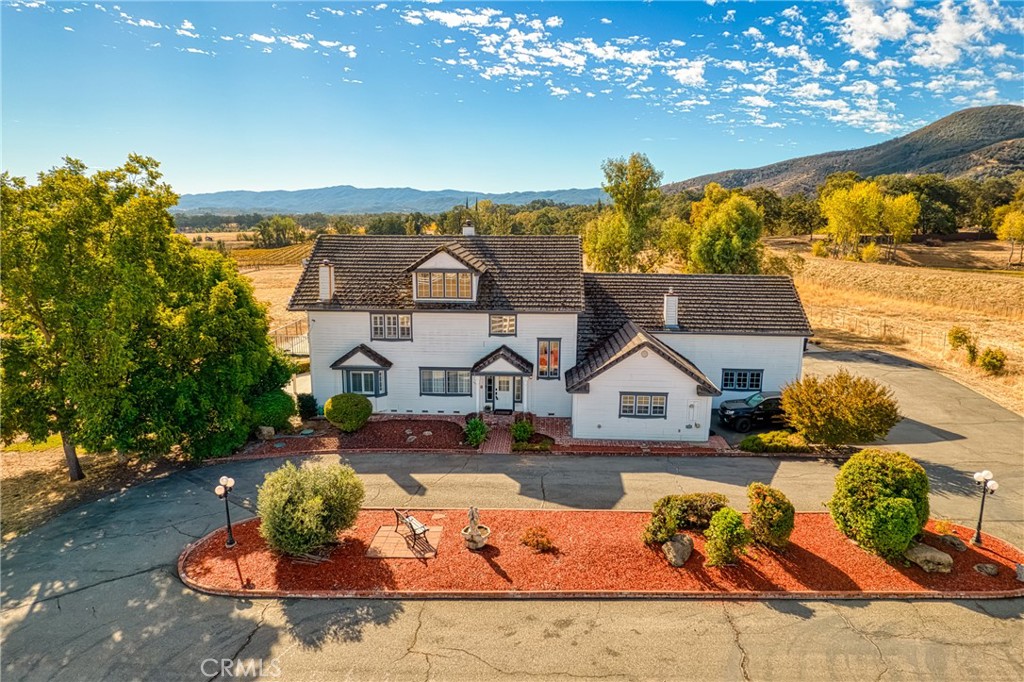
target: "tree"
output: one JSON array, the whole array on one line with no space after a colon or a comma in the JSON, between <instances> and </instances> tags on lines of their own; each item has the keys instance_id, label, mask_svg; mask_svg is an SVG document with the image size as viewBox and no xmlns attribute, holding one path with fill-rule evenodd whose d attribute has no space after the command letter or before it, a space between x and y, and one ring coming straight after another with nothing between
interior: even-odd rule
<instances>
[{"instance_id":1,"label":"tree","mask_svg":"<svg viewBox=\"0 0 1024 682\"><path fill-rule=\"evenodd\" d=\"M293 218L279 215L275 215L256 224L254 230L253 244L255 248L276 248L285 246L304 240L304 235L302 230Z\"/></svg>"},{"instance_id":2,"label":"tree","mask_svg":"<svg viewBox=\"0 0 1024 682\"><path fill-rule=\"evenodd\" d=\"M761 211L764 218L764 229L767 234L773 235L779 233L782 223L783 201L779 194L769 189L762 187L755 187L742 191L745 195L753 199Z\"/></svg>"},{"instance_id":3,"label":"tree","mask_svg":"<svg viewBox=\"0 0 1024 682\"><path fill-rule=\"evenodd\" d=\"M623 265L628 268L636 268L638 254L650 244L656 236L652 234L653 218L658 215L662 197L660 187L662 174L654 168L649 159L644 154L634 153L627 159L606 159L602 166L605 178L602 188L614 200L614 209L625 226L625 246L621 256Z\"/></svg>"},{"instance_id":4,"label":"tree","mask_svg":"<svg viewBox=\"0 0 1024 682\"><path fill-rule=\"evenodd\" d=\"M826 223L820 211L818 203L802 194L798 193L785 197L782 202L782 213L780 229L781 234L796 235L806 235L811 236L825 227Z\"/></svg>"},{"instance_id":5,"label":"tree","mask_svg":"<svg viewBox=\"0 0 1024 682\"><path fill-rule=\"evenodd\" d=\"M1008 258L1007 265L1013 264L1013 258L1016 246L1019 242L1022 246L1018 263L1024 263L1024 209L1018 208L1005 213L998 228L997 235L999 239L1009 241L1010 243L1010 253Z\"/></svg>"},{"instance_id":6,"label":"tree","mask_svg":"<svg viewBox=\"0 0 1024 682\"><path fill-rule=\"evenodd\" d=\"M627 234L628 226L619 212L612 210L605 210L602 214L587 223L584 228L583 237L583 247L589 267L598 272L619 272L625 269L630 259Z\"/></svg>"},{"instance_id":7,"label":"tree","mask_svg":"<svg viewBox=\"0 0 1024 682\"><path fill-rule=\"evenodd\" d=\"M897 246L910 241L912 235L920 213L918 203L912 194L905 194L895 197L887 197L883 202L882 226L890 235L890 247L888 257L890 261L894 258Z\"/></svg>"},{"instance_id":8,"label":"tree","mask_svg":"<svg viewBox=\"0 0 1024 682\"><path fill-rule=\"evenodd\" d=\"M731 274L756 274L760 271L762 246L760 241L763 225L763 218L756 204L746 196L733 195L723 203L694 231L689 254L689 271L696 272Z\"/></svg>"},{"instance_id":9,"label":"tree","mask_svg":"<svg viewBox=\"0 0 1024 682\"><path fill-rule=\"evenodd\" d=\"M703 197L698 201L691 203L689 221L695 231L702 229L704 223L710 215L716 211L733 193L725 189L716 183L712 182L707 184L704 188Z\"/></svg>"},{"instance_id":10,"label":"tree","mask_svg":"<svg viewBox=\"0 0 1024 682\"><path fill-rule=\"evenodd\" d=\"M859 246L861 237L866 235L876 238L884 236L898 237L904 241L909 240L908 229L912 230L919 211L917 201L911 193L887 198L877 182L863 181L848 187L842 187L830 192L820 200L822 214L826 217L828 230L839 256L852 252Z\"/></svg>"},{"instance_id":11,"label":"tree","mask_svg":"<svg viewBox=\"0 0 1024 682\"><path fill-rule=\"evenodd\" d=\"M403 216L396 214L383 214L374 217L370 220L366 228L366 234L377 235L404 235L407 233L406 226L406 222Z\"/></svg>"}]
</instances>

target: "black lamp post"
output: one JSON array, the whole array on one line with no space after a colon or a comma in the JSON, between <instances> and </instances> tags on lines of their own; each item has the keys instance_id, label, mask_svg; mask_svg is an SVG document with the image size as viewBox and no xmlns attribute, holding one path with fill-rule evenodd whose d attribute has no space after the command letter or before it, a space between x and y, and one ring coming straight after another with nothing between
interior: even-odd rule
<instances>
[{"instance_id":1,"label":"black lamp post","mask_svg":"<svg viewBox=\"0 0 1024 682\"><path fill-rule=\"evenodd\" d=\"M998 483L993 479L993 475L991 471L985 470L980 472L976 472L973 477L977 484L982 487L982 493L980 510L976 532L972 540L972 544L983 545L981 532L983 515L985 506L985 500L987 496L995 493L998 488Z\"/></svg>"},{"instance_id":2,"label":"black lamp post","mask_svg":"<svg viewBox=\"0 0 1024 682\"><path fill-rule=\"evenodd\" d=\"M228 495L232 491L235 481L231 478L223 475L219 480L219 484L215 489L217 496L224 500L227 523L227 534L226 547L231 548L235 546L236 542L233 536L228 499Z\"/></svg>"}]
</instances>

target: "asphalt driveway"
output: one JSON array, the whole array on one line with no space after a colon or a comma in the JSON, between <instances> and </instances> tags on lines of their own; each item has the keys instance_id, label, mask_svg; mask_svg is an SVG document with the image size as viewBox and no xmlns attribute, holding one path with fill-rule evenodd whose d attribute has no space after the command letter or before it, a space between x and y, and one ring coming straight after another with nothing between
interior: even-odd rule
<instances>
[{"instance_id":1,"label":"asphalt driveway","mask_svg":"<svg viewBox=\"0 0 1024 682\"><path fill-rule=\"evenodd\" d=\"M160 679L229 678L219 660L242 660L246 678L313 680L593 678L726 680L741 679L1021 679L1024 675L1024 600L927 602L720 602L558 601L502 602L235 600L195 594L179 582L173 566L182 545L223 524L223 504L211 492L217 478L227 472L238 481L233 519L251 515L256 486L279 459L213 466L179 474L76 509L3 546L0 588L2 604L2 673L5 680ZM661 495L684 490L720 490L742 507L744 486L755 479L781 487L801 510L818 510L831 493L836 467L832 463L753 458L600 458L406 455L356 455L349 459L367 485L367 506L647 508ZM1024 544L1024 420L950 380L911 363L879 354L817 353L807 357L806 371L824 373L844 367L891 384L907 417L890 435L889 443L923 462L933 483L933 512L969 524L976 517L978 498L969 474L980 468L991 468L1002 485L986 509L986 528L1018 544Z\"/></svg>"}]
</instances>

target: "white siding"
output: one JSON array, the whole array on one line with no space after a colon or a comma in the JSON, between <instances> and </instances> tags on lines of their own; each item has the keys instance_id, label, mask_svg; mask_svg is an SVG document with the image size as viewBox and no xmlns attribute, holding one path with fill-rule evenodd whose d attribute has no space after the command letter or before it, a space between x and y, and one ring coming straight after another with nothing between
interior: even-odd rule
<instances>
[{"instance_id":1,"label":"white siding","mask_svg":"<svg viewBox=\"0 0 1024 682\"><path fill-rule=\"evenodd\" d=\"M800 378L802 371L803 349L803 338L748 335L700 335L673 333L657 333L657 337L692 362L717 386L722 387L722 369L752 369L764 371L762 389L768 391L780 390L786 384ZM734 391L723 391L723 395L714 399L713 404L716 408L722 401L746 396L754 392L747 390Z\"/></svg>"},{"instance_id":2,"label":"white siding","mask_svg":"<svg viewBox=\"0 0 1024 682\"><path fill-rule=\"evenodd\" d=\"M535 365L534 377L525 379L526 409L541 416L569 416L571 412L571 396L565 391L564 372L575 363L577 315L573 314L518 314L517 336L489 336L489 316L487 312L413 312L413 341L371 341L369 312L317 312L308 312L312 390L319 404L343 390L342 371L330 369L331 364L358 344L365 343L394 364L388 372L388 395L372 399L376 412L419 413L466 413L478 410L483 402L483 377L475 377L472 396L420 396L419 368L469 368L484 356L505 344ZM537 338L561 339L560 377L556 380L536 380Z\"/></svg>"},{"instance_id":3,"label":"white siding","mask_svg":"<svg viewBox=\"0 0 1024 682\"><path fill-rule=\"evenodd\" d=\"M439 252L423 263L416 269L431 270L470 270L467 266L457 259L448 253L443 252Z\"/></svg>"},{"instance_id":4,"label":"white siding","mask_svg":"<svg viewBox=\"0 0 1024 682\"><path fill-rule=\"evenodd\" d=\"M644 358L641 350L593 379L588 394L573 394L573 436L577 438L600 439L623 439L657 441L706 441L709 436L711 409L711 398L697 395L695 382L661 357L653 353ZM621 392L668 393L666 419L619 417L619 396Z\"/></svg>"}]
</instances>

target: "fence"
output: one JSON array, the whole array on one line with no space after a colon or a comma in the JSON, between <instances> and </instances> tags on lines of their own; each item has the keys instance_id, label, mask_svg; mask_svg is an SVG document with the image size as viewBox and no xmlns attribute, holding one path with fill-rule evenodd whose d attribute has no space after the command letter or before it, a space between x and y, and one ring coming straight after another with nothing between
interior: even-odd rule
<instances>
[{"instance_id":1,"label":"fence","mask_svg":"<svg viewBox=\"0 0 1024 682\"><path fill-rule=\"evenodd\" d=\"M298 319L276 328L269 333L273 342L280 350L291 355L300 356L309 356L308 329L307 319Z\"/></svg>"}]
</instances>

